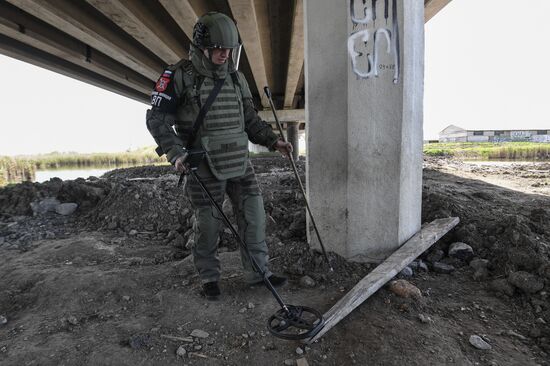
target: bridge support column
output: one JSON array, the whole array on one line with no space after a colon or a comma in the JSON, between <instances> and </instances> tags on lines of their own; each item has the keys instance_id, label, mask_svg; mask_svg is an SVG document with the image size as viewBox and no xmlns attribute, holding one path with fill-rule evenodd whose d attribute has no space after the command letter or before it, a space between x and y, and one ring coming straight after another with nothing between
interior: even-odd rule
<instances>
[{"instance_id":1,"label":"bridge support column","mask_svg":"<svg viewBox=\"0 0 550 366\"><path fill-rule=\"evenodd\" d=\"M299 157L299 122L287 122L286 130L287 138L288 142L290 142L294 148L293 155L294 160L297 161Z\"/></svg>"},{"instance_id":2,"label":"bridge support column","mask_svg":"<svg viewBox=\"0 0 550 366\"><path fill-rule=\"evenodd\" d=\"M326 248L352 260L377 262L383 260L420 229L422 177L422 145L424 25L424 2L395 0L370 2L348 0L344 2L329 0L305 0L305 44L307 156L307 189L312 208ZM309 224L308 236L314 247L318 244ZM371 9L372 3L377 4L375 9Z\"/></svg>"}]
</instances>

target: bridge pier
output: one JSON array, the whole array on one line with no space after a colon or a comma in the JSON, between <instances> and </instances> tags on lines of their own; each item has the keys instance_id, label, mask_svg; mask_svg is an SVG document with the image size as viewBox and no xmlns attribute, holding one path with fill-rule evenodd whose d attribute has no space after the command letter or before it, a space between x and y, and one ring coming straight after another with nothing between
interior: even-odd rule
<instances>
[{"instance_id":1,"label":"bridge pier","mask_svg":"<svg viewBox=\"0 0 550 366\"><path fill-rule=\"evenodd\" d=\"M424 54L424 5L422 1L406 1L396 0L371 2L349 0L343 3L331 0L305 0L305 43L307 158L307 192L326 248L352 260L375 262L382 261L419 230L421 223L423 84ZM314 246L319 245L309 229L307 235ZM371 8L372 3L377 4L376 9Z\"/></svg>"}]
</instances>

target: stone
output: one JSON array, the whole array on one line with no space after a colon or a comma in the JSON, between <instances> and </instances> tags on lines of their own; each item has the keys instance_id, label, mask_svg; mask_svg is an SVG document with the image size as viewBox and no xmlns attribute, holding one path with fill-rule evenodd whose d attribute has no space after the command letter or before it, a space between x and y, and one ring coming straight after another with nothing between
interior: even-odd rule
<instances>
[{"instance_id":1,"label":"stone","mask_svg":"<svg viewBox=\"0 0 550 366\"><path fill-rule=\"evenodd\" d=\"M532 294L536 293L540 291L544 288L544 282L539 277L528 272L518 271L510 274L508 278L508 282L514 286L527 293Z\"/></svg>"},{"instance_id":2,"label":"stone","mask_svg":"<svg viewBox=\"0 0 550 366\"><path fill-rule=\"evenodd\" d=\"M0 315L0 326L2 326L6 324L7 324L8 320L6 316L2 315Z\"/></svg>"},{"instance_id":3,"label":"stone","mask_svg":"<svg viewBox=\"0 0 550 366\"><path fill-rule=\"evenodd\" d=\"M471 335L469 339L469 343L476 348L482 350L489 350L493 347L479 336L475 335Z\"/></svg>"},{"instance_id":4,"label":"stone","mask_svg":"<svg viewBox=\"0 0 550 366\"><path fill-rule=\"evenodd\" d=\"M295 360L293 359L288 359L284 360L284 365L287 366L294 366L295 364Z\"/></svg>"},{"instance_id":5,"label":"stone","mask_svg":"<svg viewBox=\"0 0 550 366\"><path fill-rule=\"evenodd\" d=\"M178 357L182 357L182 358L186 356L187 352L183 345L181 346L179 346L176 352L176 354Z\"/></svg>"},{"instance_id":6,"label":"stone","mask_svg":"<svg viewBox=\"0 0 550 366\"><path fill-rule=\"evenodd\" d=\"M430 317L424 314L420 313L419 315L418 313L418 318L420 321L421 322L425 324L432 323L433 321Z\"/></svg>"},{"instance_id":7,"label":"stone","mask_svg":"<svg viewBox=\"0 0 550 366\"><path fill-rule=\"evenodd\" d=\"M297 347L295 351L297 355L301 355L305 352L304 351L301 347Z\"/></svg>"},{"instance_id":8,"label":"stone","mask_svg":"<svg viewBox=\"0 0 550 366\"><path fill-rule=\"evenodd\" d=\"M477 271L478 270L483 269L487 269L487 268L489 261L485 259L478 258L474 258L476 259L471 260L469 264L470 267Z\"/></svg>"},{"instance_id":9,"label":"stone","mask_svg":"<svg viewBox=\"0 0 550 366\"><path fill-rule=\"evenodd\" d=\"M254 309L255 307L254 303L250 302L247 304L248 309Z\"/></svg>"},{"instance_id":10,"label":"stone","mask_svg":"<svg viewBox=\"0 0 550 366\"><path fill-rule=\"evenodd\" d=\"M445 263L439 262L435 262L432 264L433 268L433 269L436 273L449 274L455 271L455 267L451 265Z\"/></svg>"},{"instance_id":11,"label":"stone","mask_svg":"<svg viewBox=\"0 0 550 366\"><path fill-rule=\"evenodd\" d=\"M130 301L130 296L124 295L123 297L122 295L122 300L126 301Z\"/></svg>"},{"instance_id":12,"label":"stone","mask_svg":"<svg viewBox=\"0 0 550 366\"><path fill-rule=\"evenodd\" d=\"M130 235L128 236L136 236L138 234L137 230L133 229L131 230L130 230L128 234Z\"/></svg>"},{"instance_id":13,"label":"stone","mask_svg":"<svg viewBox=\"0 0 550 366\"><path fill-rule=\"evenodd\" d=\"M55 212L56 208L60 203L60 201L55 198L51 197L49 197L37 202L36 201L31 203L31 207L34 216L41 215L45 214L49 212Z\"/></svg>"},{"instance_id":14,"label":"stone","mask_svg":"<svg viewBox=\"0 0 550 366\"><path fill-rule=\"evenodd\" d=\"M500 278L502 279L498 279L491 281L490 286L490 287L493 291L498 292L505 294L509 296L513 296L515 291L514 287L505 279Z\"/></svg>"},{"instance_id":15,"label":"stone","mask_svg":"<svg viewBox=\"0 0 550 366\"><path fill-rule=\"evenodd\" d=\"M308 288L306 287L312 288L310 287L315 287L316 283L310 276L304 275L306 276L301 277L300 280L300 286Z\"/></svg>"},{"instance_id":16,"label":"stone","mask_svg":"<svg viewBox=\"0 0 550 366\"><path fill-rule=\"evenodd\" d=\"M401 270L399 274L399 275L405 277L412 277L414 273L412 269L408 266Z\"/></svg>"},{"instance_id":17,"label":"stone","mask_svg":"<svg viewBox=\"0 0 550 366\"><path fill-rule=\"evenodd\" d=\"M198 329L194 329L191 333L192 338L193 337L200 338L205 338L209 337L209 333L206 332L206 331Z\"/></svg>"},{"instance_id":18,"label":"stone","mask_svg":"<svg viewBox=\"0 0 550 366\"><path fill-rule=\"evenodd\" d=\"M296 361L296 365L299 366L309 366L309 365L306 358L301 358L297 360Z\"/></svg>"},{"instance_id":19,"label":"stone","mask_svg":"<svg viewBox=\"0 0 550 366\"><path fill-rule=\"evenodd\" d=\"M77 325L78 323L78 319L74 316L69 316L67 319L68 323L70 323L72 325Z\"/></svg>"},{"instance_id":20,"label":"stone","mask_svg":"<svg viewBox=\"0 0 550 366\"><path fill-rule=\"evenodd\" d=\"M48 239L55 239L56 237L55 233L51 231L46 231L45 234L45 238Z\"/></svg>"},{"instance_id":21,"label":"stone","mask_svg":"<svg viewBox=\"0 0 550 366\"><path fill-rule=\"evenodd\" d=\"M437 262L444 258L444 253L443 251L439 249L434 249L436 250L432 250L428 256L426 258L427 261L431 263Z\"/></svg>"},{"instance_id":22,"label":"stone","mask_svg":"<svg viewBox=\"0 0 550 366\"><path fill-rule=\"evenodd\" d=\"M62 203L55 207L56 214L57 213L61 215L66 216L70 215L74 213L78 207L78 204L74 203Z\"/></svg>"},{"instance_id":23,"label":"stone","mask_svg":"<svg viewBox=\"0 0 550 366\"><path fill-rule=\"evenodd\" d=\"M461 242L455 242L450 245L448 253L449 257L450 257L462 260L467 260L471 259L474 255L474 252L471 246L465 243Z\"/></svg>"},{"instance_id":24,"label":"stone","mask_svg":"<svg viewBox=\"0 0 550 366\"><path fill-rule=\"evenodd\" d=\"M391 281L389 285L389 290L395 294L400 297L407 298L418 298L422 297L421 291L415 286L405 280L400 279L400 280Z\"/></svg>"},{"instance_id":25,"label":"stone","mask_svg":"<svg viewBox=\"0 0 550 366\"><path fill-rule=\"evenodd\" d=\"M147 347L152 343L152 339L150 335L148 334L138 334L130 337L129 342L130 347L133 349L142 349Z\"/></svg>"}]
</instances>

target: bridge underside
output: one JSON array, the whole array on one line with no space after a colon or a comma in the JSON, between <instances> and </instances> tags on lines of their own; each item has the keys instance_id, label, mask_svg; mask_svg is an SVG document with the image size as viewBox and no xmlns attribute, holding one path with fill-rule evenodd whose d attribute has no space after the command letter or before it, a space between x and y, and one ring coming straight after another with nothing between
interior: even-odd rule
<instances>
[{"instance_id":1,"label":"bridge underside","mask_svg":"<svg viewBox=\"0 0 550 366\"><path fill-rule=\"evenodd\" d=\"M94 85L144 103L149 103L149 93L163 68L187 56L193 26L199 16L209 11L220 11L232 16L236 21L245 46L240 68L248 79L258 107L268 107L267 100L261 95L264 85L270 85L277 109L291 110L285 118L305 122L304 109L304 16L302 0L177 0L0 0L0 53ZM425 0L425 16L428 21L451 0Z\"/></svg>"}]
</instances>

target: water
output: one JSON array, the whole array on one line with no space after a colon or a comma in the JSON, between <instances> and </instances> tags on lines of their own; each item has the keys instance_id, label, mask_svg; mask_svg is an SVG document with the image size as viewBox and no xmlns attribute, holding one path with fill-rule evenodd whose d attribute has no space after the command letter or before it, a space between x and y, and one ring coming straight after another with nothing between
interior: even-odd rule
<instances>
[{"instance_id":1,"label":"water","mask_svg":"<svg viewBox=\"0 0 550 366\"><path fill-rule=\"evenodd\" d=\"M85 179L91 176L99 177L105 173L112 170L120 168L127 168L135 166L140 166L144 164L139 164L135 165L125 164L126 165L112 166L93 166L84 168L62 169L58 169L36 170L34 182L41 183L47 181L52 178L56 177L65 180L73 180L79 178L83 178Z\"/></svg>"},{"instance_id":2,"label":"water","mask_svg":"<svg viewBox=\"0 0 550 366\"><path fill-rule=\"evenodd\" d=\"M88 169L67 169L45 170L37 170L35 176L34 182L41 183L47 181L52 178L56 177L65 180L73 180L79 178L87 178L90 176L94 176L98 177L108 171L112 170L117 168L104 168L100 169L94 168Z\"/></svg>"}]
</instances>

